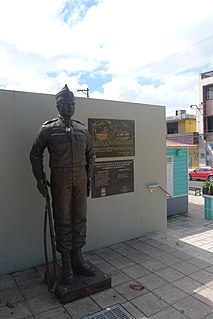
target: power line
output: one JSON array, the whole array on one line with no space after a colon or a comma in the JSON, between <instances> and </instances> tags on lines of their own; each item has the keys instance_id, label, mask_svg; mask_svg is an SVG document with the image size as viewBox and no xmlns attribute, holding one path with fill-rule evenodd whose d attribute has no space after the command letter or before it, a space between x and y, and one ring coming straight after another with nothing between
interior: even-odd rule
<instances>
[{"instance_id":1,"label":"power line","mask_svg":"<svg viewBox=\"0 0 213 319\"><path fill-rule=\"evenodd\" d=\"M207 37L192 44L188 47L184 49L173 53L167 56L158 62L153 62L146 65L140 68L138 68L135 71L124 74L124 76L130 75L134 75L132 74L137 73L145 69L153 66L157 66L163 63L169 59L173 57L177 56L191 50L192 48L212 39L213 39L213 34L212 34Z\"/></svg>"}]
</instances>

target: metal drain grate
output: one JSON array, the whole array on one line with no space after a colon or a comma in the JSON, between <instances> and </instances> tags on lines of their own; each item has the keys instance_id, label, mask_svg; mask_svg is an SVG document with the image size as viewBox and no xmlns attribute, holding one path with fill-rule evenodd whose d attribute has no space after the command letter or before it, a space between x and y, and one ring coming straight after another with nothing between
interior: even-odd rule
<instances>
[{"instance_id":1,"label":"metal drain grate","mask_svg":"<svg viewBox=\"0 0 213 319\"><path fill-rule=\"evenodd\" d=\"M110 307L106 309L93 314L82 318L83 319L135 319L132 315L127 312L121 305L117 305Z\"/></svg>"}]
</instances>

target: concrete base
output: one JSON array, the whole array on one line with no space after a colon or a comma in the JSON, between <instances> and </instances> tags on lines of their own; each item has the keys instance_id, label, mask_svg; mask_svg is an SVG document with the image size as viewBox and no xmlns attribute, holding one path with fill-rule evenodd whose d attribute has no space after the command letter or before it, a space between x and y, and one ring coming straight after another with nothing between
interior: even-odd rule
<instances>
[{"instance_id":1,"label":"concrete base","mask_svg":"<svg viewBox=\"0 0 213 319\"><path fill-rule=\"evenodd\" d=\"M95 276L91 276L75 275L74 282L70 285L65 285L60 279L54 290L55 296L59 299L62 304L64 304L83 297L88 296L92 294L106 289L111 288L111 276L103 273L103 272L93 265L92 265L95 270L96 274ZM52 270L49 274L45 273L45 280L49 286L48 287L50 292L54 285L54 274ZM60 267L59 272L60 274Z\"/></svg>"},{"instance_id":2,"label":"concrete base","mask_svg":"<svg viewBox=\"0 0 213 319\"><path fill-rule=\"evenodd\" d=\"M167 201L167 216L169 216L179 214L187 213L188 211L188 195L182 195L184 196L173 197L175 198L169 199Z\"/></svg>"}]
</instances>

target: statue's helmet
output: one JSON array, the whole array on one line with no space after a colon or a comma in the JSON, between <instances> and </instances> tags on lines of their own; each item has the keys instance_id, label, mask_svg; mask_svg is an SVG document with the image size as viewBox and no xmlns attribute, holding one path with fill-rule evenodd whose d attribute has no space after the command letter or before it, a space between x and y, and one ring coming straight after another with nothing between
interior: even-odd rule
<instances>
[{"instance_id":1,"label":"statue's helmet","mask_svg":"<svg viewBox=\"0 0 213 319\"><path fill-rule=\"evenodd\" d=\"M62 100L73 101L75 98L73 92L69 90L68 86L67 85L66 83L65 85L56 95L56 102L58 102Z\"/></svg>"}]
</instances>

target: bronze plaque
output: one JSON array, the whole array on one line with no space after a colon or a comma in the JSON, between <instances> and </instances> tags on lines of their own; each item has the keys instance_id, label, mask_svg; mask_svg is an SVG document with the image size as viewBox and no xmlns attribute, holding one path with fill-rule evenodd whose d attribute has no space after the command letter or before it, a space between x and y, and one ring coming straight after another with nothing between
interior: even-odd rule
<instances>
[{"instance_id":1,"label":"bronze plaque","mask_svg":"<svg viewBox=\"0 0 213 319\"><path fill-rule=\"evenodd\" d=\"M94 170L92 190L92 198L103 197L118 194L122 194L134 191L134 175L133 160L123 160L119 161L110 161L96 162Z\"/></svg>"},{"instance_id":2,"label":"bronze plaque","mask_svg":"<svg viewBox=\"0 0 213 319\"><path fill-rule=\"evenodd\" d=\"M89 131L91 135L93 143L93 147L95 151L97 158L116 157L135 156L135 122L132 120L103 119L96 119L88 118L88 125Z\"/></svg>"}]
</instances>

